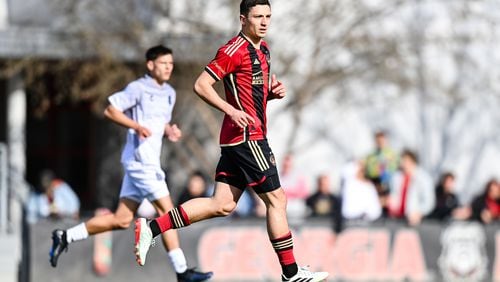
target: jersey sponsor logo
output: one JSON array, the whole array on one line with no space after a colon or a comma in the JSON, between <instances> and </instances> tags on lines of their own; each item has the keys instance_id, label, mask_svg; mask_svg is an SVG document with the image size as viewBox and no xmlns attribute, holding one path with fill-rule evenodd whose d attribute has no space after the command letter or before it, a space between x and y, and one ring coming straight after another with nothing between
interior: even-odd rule
<instances>
[{"instance_id":1,"label":"jersey sponsor logo","mask_svg":"<svg viewBox=\"0 0 500 282\"><path fill-rule=\"evenodd\" d=\"M264 75L263 77L262 72L258 72L260 73L254 74L252 76L252 85L264 85Z\"/></svg>"},{"instance_id":2,"label":"jersey sponsor logo","mask_svg":"<svg viewBox=\"0 0 500 282\"><path fill-rule=\"evenodd\" d=\"M256 58L253 63L253 65L259 65L260 63L260 61Z\"/></svg>"}]
</instances>

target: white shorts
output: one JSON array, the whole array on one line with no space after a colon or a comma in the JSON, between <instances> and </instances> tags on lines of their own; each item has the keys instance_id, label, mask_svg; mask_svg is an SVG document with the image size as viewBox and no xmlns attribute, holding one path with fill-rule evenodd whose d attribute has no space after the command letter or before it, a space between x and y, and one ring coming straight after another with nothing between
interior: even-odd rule
<instances>
[{"instance_id":1,"label":"white shorts","mask_svg":"<svg viewBox=\"0 0 500 282\"><path fill-rule=\"evenodd\" d=\"M154 165L146 165L136 162L124 164L125 174L123 180L120 193L120 198L127 198L141 204L144 198L152 202L161 198L168 196L170 195L165 179L165 174L161 168L161 167Z\"/></svg>"}]
</instances>

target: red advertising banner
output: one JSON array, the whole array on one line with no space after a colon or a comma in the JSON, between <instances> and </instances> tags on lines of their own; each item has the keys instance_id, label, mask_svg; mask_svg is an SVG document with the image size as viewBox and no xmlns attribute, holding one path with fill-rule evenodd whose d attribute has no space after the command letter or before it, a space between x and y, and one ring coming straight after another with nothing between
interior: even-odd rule
<instances>
[{"instance_id":1,"label":"red advertising banner","mask_svg":"<svg viewBox=\"0 0 500 282\"><path fill-rule=\"evenodd\" d=\"M348 223L342 232L335 234L329 220L308 220L292 226L295 256L300 265L307 265L314 270L329 271L328 281L500 281L500 239L499 224L485 226L474 222L451 222L445 223L426 221L417 228L410 228L405 223L389 220L372 223ZM226 218L200 222L180 230L181 245L190 266L196 266L200 269L214 271L213 281L278 281L280 276L280 266L269 241L263 219L238 219ZM88 240L71 244L68 252L63 254L56 270L49 266L47 254L51 244L50 233L52 229L72 226L77 222L59 222L45 221L29 227L28 232L30 240L22 245L27 250L24 271L30 271L31 282L70 281L142 281L146 276L149 281L175 281L175 276L167 255L158 238L156 246L150 250L144 267L137 266L133 252L133 230L113 232L112 263L104 278L92 271L93 244L94 236Z\"/></svg>"},{"instance_id":2,"label":"red advertising banner","mask_svg":"<svg viewBox=\"0 0 500 282\"><path fill-rule=\"evenodd\" d=\"M500 235L496 235L495 226L485 227L477 223L467 222L457 222L442 226L436 223L427 223L417 228L410 228L401 223L393 222L372 226L354 227L348 228L336 235L330 226L319 226L308 222L294 231L295 254L299 264L305 264L314 270L329 271L331 280L382 281L427 281L456 280L479 281L500 278L500 263L498 259ZM255 224L243 225L239 223L234 226L230 224L208 228L200 235L197 251L199 262L204 269L212 269L216 274L216 279L223 281L263 281L272 280L280 276L280 268L264 228Z\"/></svg>"}]
</instances>

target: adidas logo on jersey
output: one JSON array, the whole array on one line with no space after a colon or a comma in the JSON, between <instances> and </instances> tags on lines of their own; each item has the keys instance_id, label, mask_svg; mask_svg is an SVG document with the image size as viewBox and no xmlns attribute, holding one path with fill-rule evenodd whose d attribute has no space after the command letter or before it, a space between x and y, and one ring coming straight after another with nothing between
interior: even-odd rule
<instances>
[{"instance_id":1,"label":"adidas logo on jersey","mask_svg":"<svg viewBox=\"0 0 500 282\"><path fill-rule=\"evenodd\" d=\"M255 65L261 64L260 63L260 61L256 58L253 63Z\"/></svg>"}]
</instances>

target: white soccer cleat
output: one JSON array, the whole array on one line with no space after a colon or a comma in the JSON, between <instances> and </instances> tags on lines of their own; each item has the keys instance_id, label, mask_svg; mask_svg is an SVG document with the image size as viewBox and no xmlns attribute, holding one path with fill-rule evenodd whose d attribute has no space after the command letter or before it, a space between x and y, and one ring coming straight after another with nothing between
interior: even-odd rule
<instances>
[{"instance_id":1,"label":"white soccer cleat","mask_svg":"<svg viewBox=\"0 0 500 282\"><path fill-rule=\"evenodd\" d=\"M299 267L298 270L297 274L290 278L286 278L283 274L282 277L282 281L285 282L318 282L322 281L328 277L329 273L327 272L312 272L306 267Z\"/></svg>"},{"instance_id":2,"label":"white soccer cleat","mask_svg":"<svg viewBox=\"0 0 500 282\"><path fill-rule=\"evenodd\" d=\"M146 257L149 250L152 244L153 240L152 232L149 226L149 224L145 218L138 218L135 222L135 250L136 260L140 266L145 265Z\"/></svg>"}]
</instances>

